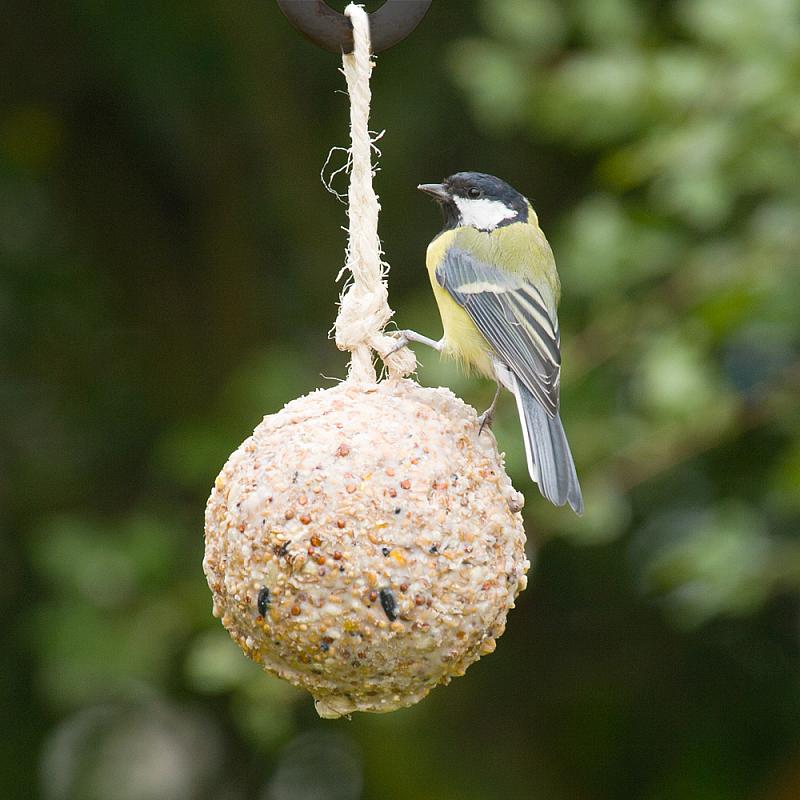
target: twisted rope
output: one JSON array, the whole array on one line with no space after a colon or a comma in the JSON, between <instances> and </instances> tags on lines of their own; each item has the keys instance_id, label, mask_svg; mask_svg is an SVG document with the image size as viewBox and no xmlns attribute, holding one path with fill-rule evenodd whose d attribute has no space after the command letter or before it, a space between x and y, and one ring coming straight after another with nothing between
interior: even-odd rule
<instances>
[{"instance_id":1,"label":"twisted rope","mask_svg":"<svg viewBox=\"0 0 800 800\"><path fill-rule=\"evenodd\" d=\"M416 358L411 350L404 348L388 355L396 345L396 340L382 331L394 313L388 303L387 276L388 266L381 259L381 247L378 232L379 202L372 185L374 170L371 159L373 143L368 126L371 99L370 76L374 64L371 57L368 15L362 7L351 2L344 11L353 24L354 51L343 56L343 67L350 99L351 169L348 197L348 242L345 269L351 273L352 281L342 295L335 325L335 339L338 349L351 351L348 379L366 383L376 383L372 352L377 352L386 364L390 377L404 377L416 369Z\"/></svg>"}]
</instances>

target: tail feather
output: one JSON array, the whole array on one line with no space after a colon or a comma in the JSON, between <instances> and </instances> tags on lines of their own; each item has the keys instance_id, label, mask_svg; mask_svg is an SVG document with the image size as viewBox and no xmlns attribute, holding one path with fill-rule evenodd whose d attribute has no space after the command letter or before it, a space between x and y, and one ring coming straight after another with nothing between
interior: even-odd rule
<instances>
[{"instance_id":1,"label":"tail feather","mask_svg":"<svg viewBox=\"0 0 800 800\"><path fill-rule=\"evenodd\" d=\"M515 396L521 421L529 471L532 479L538 484L542 495L559 507L568 503L576 514L581 515L584 509L582 495L569 445L559 416L550 417L531 392L513 376L509 387Z\"/></svg>"}]
</instances>

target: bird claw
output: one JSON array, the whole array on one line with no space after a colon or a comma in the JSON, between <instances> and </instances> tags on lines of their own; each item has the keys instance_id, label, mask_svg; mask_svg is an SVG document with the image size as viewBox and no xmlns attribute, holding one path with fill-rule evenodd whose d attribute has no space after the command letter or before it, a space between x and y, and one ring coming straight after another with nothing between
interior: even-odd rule
<instances>
[{"instance_id":1,"label":"bird claw","mask_svg":"<svg viewBox=\"0 0 800 800\"><path fill-rule=\"evenodd\" d=\"M393 334L396 335L396 343L385 355L387 358L405 347L409 345L409 339L406 331L397 331Z\"/></svg>"},{"instance_id":2,"label":"bird claw","mask_svg":"<svg viewBox=\"0 0 800 800\"><path fill-rule=\"evenodd\" d=\"M494 417L500 393L500 384L497 383L495 394L489 407L478 417L479 429L479 437L485 427L491 427Z\"/></svg>"}]
</instances>

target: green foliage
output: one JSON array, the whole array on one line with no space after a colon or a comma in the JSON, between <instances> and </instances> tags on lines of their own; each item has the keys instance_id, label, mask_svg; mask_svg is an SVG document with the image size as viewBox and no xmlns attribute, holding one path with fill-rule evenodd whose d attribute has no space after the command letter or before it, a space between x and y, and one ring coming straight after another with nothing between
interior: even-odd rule
<instances>
[{"instance_id":1,"label":"green foliage","mask_svg":"<svg viewBox=\"0 0 800 800\"><path fill-rule=\"evenodd\" d=\"M319 186L318 173L330 146L346 141L347 109L335 58L301 41L272 4L28 3L17 0L6 20L0 67L8 79L0 110L0 523L7 644L0 651L5 732L0 758L3 797L75 800L458 798L781 800L799 796L798 773L800 524L800 3L796 0L482 0L436 4L412 38L381 57L375 74L373 127L387 129L377 183L396 323L436 336L439 325L422 266L424 247L436 231L435 211L412 187L464 168L501 174L531 197L555 251L562 279L563 413L586 496L584 518L548 506L528 481L513 402L504 398L494 429L515 483L522 490L534 568L496 653L412 710L333 723L316 720L309 698L246 661L213 616L201 568L203 503L223 461L260 419L294 397L343 377L345 360L329 339L344 248L343 209ZM481 409L493 388L421 349L420 381L447 385Z\"/></svg>"}]
</instances>

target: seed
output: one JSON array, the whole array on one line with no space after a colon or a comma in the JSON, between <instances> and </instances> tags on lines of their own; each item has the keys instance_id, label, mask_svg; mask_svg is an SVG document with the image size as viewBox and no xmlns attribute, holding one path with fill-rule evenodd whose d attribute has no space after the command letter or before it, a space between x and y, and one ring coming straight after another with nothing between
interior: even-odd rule
<instances>
[{"instance_id":1,"label":"seed","mask_svg":"<svg viewBox=\"0 0 800 800\"><path fill-rule=\"evenodd\" d=\"M346 487L346 491L351 494L355 492L357 488L355 484L348 484Z\"/></svg>"},{"instance_id":2,"label":"seed","mask_svg":"<svg viewBox=\"0 0 800 800\"><path fill-rule=\"evenodd\" d=\"M394 514L399 514L401 513L401 509L400 507L396 507L394 510Z\"/></svg>"},{"instance_id":3,"label":"seed","mask_svg":"<svg viewBox=\"0 0 800 800\"><path fill-rule=\"evenodd\" d=\"M306 514L302 515L301 515L299 519L302 524L306 525L310 524L311 520L310 516Z\"/></svg>"},{"instance_id":4,"label":"seed","mask_svg":"<svg viewBox=\"0 0 800 800\"><path fill-rule=\"evenodd\" d=\"M384 557L388 557L390 553L390 549L387 547L383 547L382 549L382 553Z\"/></svg>"},{"instance_id":5,"label":"seed","mask_svg":"<svg viewBox=\"0 0 800 800\"><path fill-rule=\"evenodd\" d=\"M390 477L394 476L396 471L392 468L390 467L385 470L385 474Z\"/></svg>"},{"instance_id":6,"label":"seed","mask_svg":"<svg viewBox=\"0 0 800 800\"><path fill-rule=\"evenodd\" d=\"M244 532L245 528L245 526L244 524L240 524L238 525L238 529L240 532Z\"/></svg>"},{"instance_id":7,"label":"seed","mask_svg":"<svg viewBox=\"0 0 800 800\"><path fill-rule=\"evenodd\" d=\"M343 457L348 455L350 451L349 447L345 444L341 444L337 450L336 455L340 457Z\"/></svg>"},{"instance_id":8,"label":"seed","mask_svg":"<svg viewBox=\"0 0 800 800\"><path fill-rule=\"evenodd\" d=\"M286 520L291 520L295 515L294 509L290 509L285 512L285 516L284 514Z\"/></svg>"},{"instance_id":9,"label":"seed","mask_svg":"<svg viewBox=\"0 0 800 800\"><path fill-rule=\"evenodd\" d=\"M431 546L429 550L430 553L435 554L438 552L438 549L436 545L435 544Z\"/></svg>"},{"instance_id":10,"label":"seed","mask_svg":"<svg viewBox=\"0 0 800 800\"><path fill-rule=\"evenodd\" d=\"M294 616L299 616L301 612L301 608L297 605L293 605L291 609L291 614Z\"/></svg>"},{"instance_id":11,"label":"seed","mask_svg":"<svg viewBox=\"0 0 800 800\"><path fill-rule=\"evenodd\" d=\"M368 596L370 601L373 602L377 599L378 595L377 591L372 590L374 591L370 591Z\"/></svg>"},{"instance_id":12,"label":"seed","mask_svg":"<svg viewBox=\"0 0 800 800\"><path fill-rule=\"evenodd\" d=\"M333 559L337 561L341 560L342 558L342 553L339 551L334 551L333 555Z\"/></svg>"},{"instance_id":13,"label":"seed","mask_svg":"<svg viewBox=\"0 0 800 800\"><path fill-rule=\"evenodd\" d=\"M404 582L400 584L400 591L403 592L407 591L409 587L409 584Z\"/></svg>"},{"instance_id":14,"label":"seed","mask_svg":"<svg viewBox=\"0 0 800 800\"><path fill-rule=\"evenodd\" d=\"M303 506L307 504L308 503L308 499L305 495L301 495L298 499L298 504Z\"/></svg>"},{"instance_id":15,"label":"seed","mask_svg":"<svg viewBox=\"0 0 800 800\"><path fill-rule=\"evenodd\" d=\"M270 592L268 588L262 587L258 593L257 602L257 608L259 613L262 617L266 616L270 601Z\"/></svg>"},{"instance_id":16,"label":"seed","mask_svg":"<svg viewBox=\"0 0 800 800\"><path fill-rule=\"evenodd\" d=\"M346 524L344 520L340 519L338 520L337 520L336 524L339 529L343 529L344 528Z\"/></svg>"},{"instance_id":17,"label":"seed","mask_svg":"<svg viewBox=\"0 0 800 800\"><path fill-rule=\"evenodd\" d=\"M400 484L401 488L406 489L404 490L410 489L411 485L410 480L406 479L400 482Z\"/></svg>"},{"instance_id":18,"label":"seed","mask_svg":"<svg viewBox=\"0 0 800 800\"><path fill-rule=\"evenodd\" d=\"M388 489L388 493L390 497L396 497L397 494L397 490L392 487Z\"/></svg>"},{"instance_id":19,"label":"seed","mask_svg":"<svg viewBox=\"0 0 800 800\"><path fill-rule=\"evenodd\" d=\"M397 609L396 600L390 588L382 588L379 593L381 605L389 621L394 621L397 617Z\"/></svg>"},{"instance_id":20,"label":"seed","mask_svg":"<svg viewBox=\"0 0 800 800\"><path fill-rule=\"evenodd\" d=\"M316 535L312 535L310 540L312 545L315 547L319 547L321 545L321 541L319 537L315 534Z\"/></svg>"}]
</instances>

